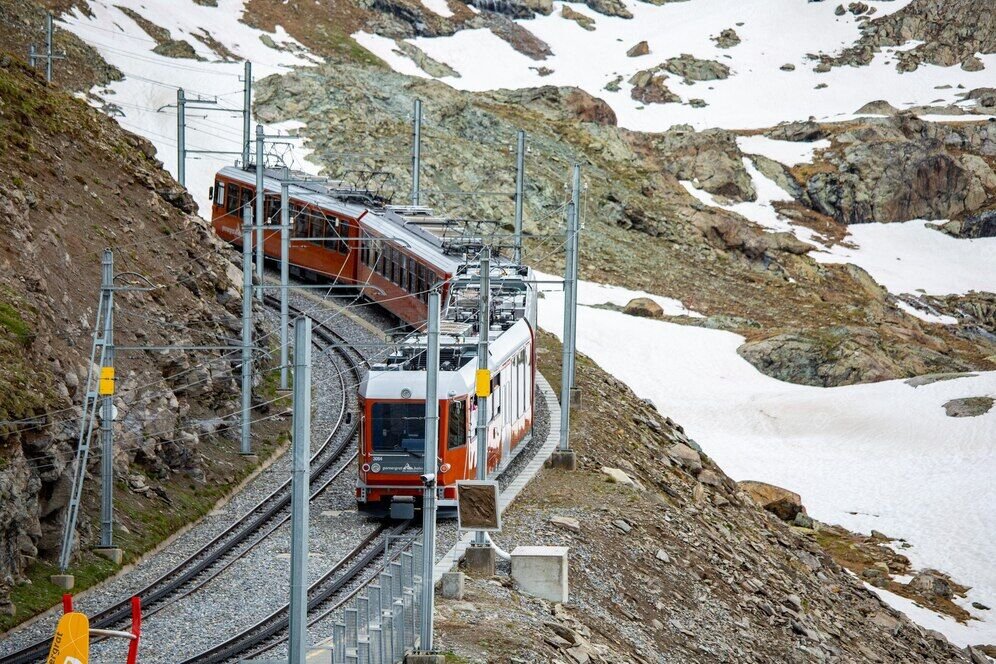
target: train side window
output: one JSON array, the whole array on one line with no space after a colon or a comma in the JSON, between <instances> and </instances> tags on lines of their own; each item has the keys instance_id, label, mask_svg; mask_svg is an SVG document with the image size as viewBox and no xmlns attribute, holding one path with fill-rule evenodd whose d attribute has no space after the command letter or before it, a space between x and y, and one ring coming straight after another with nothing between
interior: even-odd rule
<instances>
[{"instance_id":1,"label":"train side window","mask_svg":"<svg viewBox=\"0 0 996 664\"><path fill-rule=\"evenodd\" d=\"M254 195L252 190L243 187L241 190L241 195L240 208L243 208L248 205L252 205L254 199Z\"/></svg>"},{"instance_id":2,"label":"train side window","mask_svg":"<svg viewBox=\"0 0 996 664\"><path fill-rule=\"evenodd\" d=\"M225 193L225 206L226 212L231 213L236 211L239 205L239 188L235 186L227 186Z\"/></svg>"},{"instance_id":3,"label":"train side window","mask_svg":"<svg viewBox=\"0 0 996 664\"><path fill-rule=\"evenodd\" d=\"M348 239L350 231L350 226L348 222L344 220L337 220L336 225L336 234L339 238L337 241L337 250L341 253L345 254L348 253L349 249Z\"/></svg>"},{"instance_id":4,"label":"train side window","mask_svg":"<svg viewBox=\"0 0 996 664\"><path fill-rule=\"evenodd\" d=\"M225 183L218 181L220 182L216 182L214 194L214 201L213 201L216 206L221 206L225 204Z\"/></svg>"},{"instance_id":5,"label":"train side window","mask_svg":"<svg viewBox=\"0 0 996 664\"><path fill-rule=\"evenodd\" d=\"M449 401L448 414L447 449L453 449L465 445L467 441L467 431L466 402L458 400Z\"/></svg>"}]
</instances>

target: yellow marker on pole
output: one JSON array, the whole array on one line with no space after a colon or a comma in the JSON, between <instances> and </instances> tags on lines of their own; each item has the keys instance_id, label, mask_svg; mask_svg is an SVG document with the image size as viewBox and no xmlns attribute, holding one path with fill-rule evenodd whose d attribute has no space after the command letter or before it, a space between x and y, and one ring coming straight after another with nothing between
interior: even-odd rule
<instances>
[{"instance_id":1,"label":"yellow marker on pole","mask_svg":"<svg viewBox=\"0 0 996 664\"><path fill-rule=\"evenodd\" d=\"M89 658L89 620L83 613L71 612L63 615L58 624L46 664L88 664Z\"/></svg>"},{"instance_id":2,"label":"yellow marker on pole","mask_svg":"<svg viewBox=\"0 0 996 664\"><path fill-rule=\"evenodd\" d=\"M115 380L115 371L113 367L102 367L100 371L100 375L98 391L98 396L111 396L114 394Z\"/></svg>"},{"instance_id":3,"label":"yellow marker on pole","mask_svg":"<svg viewBox=\"0 0 996 664\"><path fill-rule=\"evenodd\" d=\"M489 369L478 369L476 372L476 396L481 397L489 397L491 394L491 373Z\"/></svg>"}]
</instances>

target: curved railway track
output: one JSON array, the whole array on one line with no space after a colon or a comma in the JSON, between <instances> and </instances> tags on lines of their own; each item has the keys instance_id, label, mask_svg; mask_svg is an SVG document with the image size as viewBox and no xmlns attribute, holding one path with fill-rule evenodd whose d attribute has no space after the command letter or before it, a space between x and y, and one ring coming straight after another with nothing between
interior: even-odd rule
<instances>
[{"instance_id":1,"label":"curved railway track","mask_svg":"<svg viewBox=\"0 0 996 664\"><path fill-rule=\"evenodd\" d=\"M253 549L290 518L290 479L288 479L231 525L182 561L134 594L142 599L143 615L148 617L197 591ZM358 420L347 422L351 389L346 376L350 376L359 384L361 368L366 362L362 354L350 345L346 338L317 322L313 329L315 344L322 350L331 349L344 359L346 370L338 372L342 394L341 407L333 429L310 461L311 498L318 496L349 468L357 453L346 453L357 432ZM112 629L130 621L130 596L90 617L90 624L92 628ZM0 658L0 664L29 664L46 659L51 643L47 638ZM304 313L292 305L291 310L299 314ZM267 303L272 306L274 298L267 298Z\"/></svg>"},{"instance_id":2,"label":"curved railway track","mask_svg":"<svg viewBox=\"0 0 996 664\"><path fill-rule=\"evenodd\" d=\"M398 537L411 528L409 521L393 525L380 525L318 580L309 586L307 606L309 626L325 617L348 601L361 587L360 581L379 558L384 558L384 537ZM182 662L182 664L217 664L258 655L286 641L289 624L289 603L284 605L259 622L221 644ZM399 549L388 557L393 558L400 554Z\"/></svg>"}]
</instances>

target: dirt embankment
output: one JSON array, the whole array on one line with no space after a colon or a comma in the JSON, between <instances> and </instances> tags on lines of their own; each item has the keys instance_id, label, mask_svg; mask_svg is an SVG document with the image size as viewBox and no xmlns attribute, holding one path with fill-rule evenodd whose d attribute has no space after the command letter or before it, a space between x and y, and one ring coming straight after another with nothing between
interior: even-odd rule
<instances>
[{"instance_id":1,"label":"dirt embankment","mask_svg":"<svg viewBox=\"0 0 996 664\"><path fill-rule=\"evenodd\" d=\"M144 274L154 285L150 291L119 292L115 298L115 340L118 345L236 345L240 328L240 274L231 266L232 250L216 239L206 222L196 216L193 200L162 168L152 145L28 69L15 53L0 51L0 217L6 238L0 252L0 631L57 602L60 592L46 581L60 543L80 422L79 406L86 388L104 248L113 248L116 272ZM238 455L232 419L221 416L238 412L238 354L215 351L197 353L122 351L116 355L115 471L117 479L117 540L129 561L205 511L250 469L250 463ZM100 473L94 465L84 490L84 510L79 527L80 555L74 567L81 588L113 571L111 565L88 554L95 538ZM262 429L264 455L275 446L279 428ZM122 276L116 285L148 285L133 277ZM91 464L98 464L102 453L95 436Z\"/></svg>"}]
</instances>

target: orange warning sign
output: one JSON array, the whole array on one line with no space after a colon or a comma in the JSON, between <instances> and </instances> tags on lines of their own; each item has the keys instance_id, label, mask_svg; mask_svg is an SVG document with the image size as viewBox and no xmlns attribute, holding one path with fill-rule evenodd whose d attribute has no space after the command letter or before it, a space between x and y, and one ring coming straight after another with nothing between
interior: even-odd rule
<instances>
[{"instance_id":1,"label":"orange warning sign","mask_svg":"<svg viewBox=\"0 0 996 664\"><path fill-rule=\"evenodd\" d=\"M65 613L59 621L46 664L88 664L89 658L89 620L84 614L76 612Z\"/></svg>"}]
</instances>

